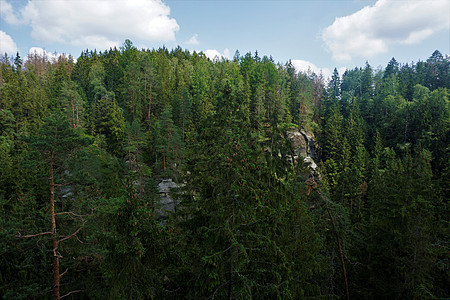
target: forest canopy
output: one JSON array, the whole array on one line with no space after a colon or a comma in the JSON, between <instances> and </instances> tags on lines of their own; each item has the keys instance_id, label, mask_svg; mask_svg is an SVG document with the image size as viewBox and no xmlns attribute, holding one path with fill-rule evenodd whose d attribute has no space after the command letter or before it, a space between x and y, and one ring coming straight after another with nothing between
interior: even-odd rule
<instances>
[{"instance_id":1,"label":"forest canopy","mask_svg":"<svg viewBox=\"0 0 450 300\"><path fill-rule=\"evenodd\" d=\"M428 299L449 297L449 212L450 58L436 51L424 61L403 64L392 58L384 68L374 69L369 63L326 78L311 72L297 72L291 62L275 63L271 57L237 53L232 60L207 58L204 54L180 49L138 49L128 40L120 47L101 52L86 50L76 59L63 55L54 60L35 53L25 58L2 56L0 62L0 295L5 299L52 298L169 298L220 299L227 298L284 299L315 298ZM176 198L174 211L162 213L159 182L170 179L178 188L171 190L171 197ZM298 154L292 135L306 136L308 161Z\"/></svg>"}]
</instances>

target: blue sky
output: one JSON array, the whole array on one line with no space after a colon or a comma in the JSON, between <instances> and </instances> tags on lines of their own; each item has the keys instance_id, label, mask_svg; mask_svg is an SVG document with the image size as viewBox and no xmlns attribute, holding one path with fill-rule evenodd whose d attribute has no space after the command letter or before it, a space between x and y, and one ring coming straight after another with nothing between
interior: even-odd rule
<instances>
[{"instance_id":1,"label":"blue sky","mask_svg":"<svg viewBox=\"0 0 450 300\"><path fill-rule=\"evenodd\" d=\"M291 59L298 70L306 71L309 67L316 72L322 71L326 77L336 67L340 70L362 66L368 61L374 68L384 67L392 57L403 63L427 59L437 49L447 56L450 51L450 0L404 0L302 1L245 1L127 0L0 0L0 51L14 55L17 50L23 58L32 50L71 54L76 59L83 49L105 50L112 46L120 46L127 37L139 48L158 48L163 45L170 49L179 45L185 49L203 51L210 57L219 56L232 58L236 50L243 54L257 50L261 56L272 55L275 61L283 63Z\"/></svg>"}]
</instances>

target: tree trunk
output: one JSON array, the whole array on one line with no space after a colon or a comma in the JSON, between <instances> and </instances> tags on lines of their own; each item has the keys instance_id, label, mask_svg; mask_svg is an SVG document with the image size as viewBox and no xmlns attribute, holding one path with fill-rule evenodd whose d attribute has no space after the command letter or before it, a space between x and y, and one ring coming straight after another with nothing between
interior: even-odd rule
<instances>
[{"instance_id":1,"label":"tree trunk","mask_svg":"<svg viewBox=\"0 0 450 300\"><path fill-rule=\"evenodd\" d=\"M311 186L321 197L325 202L327 211L331 222L332 224L333 230L336 240L337 243L340 256L341 266L343 271L344 283L345 285L346 299L349 300L349 295L348 284L345 266L342 248L340 243L338 234L335 226L335 222L330 210L328 203L329 200L326 199L324 195L313 186Z\"/></svg>"},{"instance_id":2,"label":"tree trunk","mask_svg":"<svg viewBox=\"0 0 450 300\"><path fill-rule=\"evenodd\" d=\"M78 104L79 102L77 99L76 106L76 123L79 127L79 108Z\"/></svg>"},{"instance_id":3,"label":"tree trunk","mask_svg":"<svg viewBox=\"0 0 450 300\"><path fill-rule=\"evenodd\" d=\"M344 280L346 295L346 299L349 300L348 282L347 281L346 271L344 261L342 248L339 239L339 237L336 230L335 225L334 219L331 214L328 204L327 204L326 208L333 227L333 229L338 247L339 252L340 256L341 265L343 272Z\"/></svg>"},{"instance_id":4,"label":"tree trunk","mask_svg":"<svg viewBox=\"0 0 450 300\"><path fill-rule=\"evenodd\" d=\"M54 165L54 153L55 152L51 151L50 170L50 200L51 222L51 232L53 251L53 295L55 299L60 299L60 279L59 264L59 260L60 256L58 252L59 246L59 242L57 238L56 231L55 206L55 201L54 186L55 188L53 171Z\"/></svg>"},{"instance_id":5,"label":"tree trunk","mask_svg":"<svg viewBox=\"0 0 450 300\"><path fill-rule=\"evenodd\" d=\"M232 293L233 275L233 262L234 256L233 245L233 241L231 241L230 257L229 268L229 273L228 290L228 294L227 299L232 299ZM235 210L234 208L235 202L233 199L233 204L232 221L231 221L234 226L234 222Z\"/></svg>"},{"instance_id":6,"label":"tree trunk","mask_svg":"<svg viewBox=\"0 0 450 300\"><path fill-rule=\"evenodd\" d=\"M149 90L149 103L148 110L147 119L149 119L151 114L151 102L152 98L151 100L152 96L151 87L151 83L150 81ZM147 86L147 82L146 81L145 87Z\"/></svg>"},{"instance_id":7,"label":"tree trunk","mask_svg":"<svg viewBox=\"0 0 450 300\"><path fill-rule=\"evenodd\" d=\"M166 165L165 154L163 154L163 171L166 171Z\"/></svg>"},{"instance_id":8,"label":"tree trunk","mask_svg":"<svg viewBox=\"0 0 450 300\"><path fill-rule=\"evenodd\" d=\"M75 109L73 100L73 96L71 93L71 99L72 115L72 126L74 130L75 128Z\"/></svg>"}]
</instances>

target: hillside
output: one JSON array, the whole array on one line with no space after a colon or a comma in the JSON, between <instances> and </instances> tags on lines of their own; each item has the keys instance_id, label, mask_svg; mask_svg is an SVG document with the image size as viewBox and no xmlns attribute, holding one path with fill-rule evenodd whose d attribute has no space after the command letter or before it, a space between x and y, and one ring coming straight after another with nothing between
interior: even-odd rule
<instances>
[{"instance_id":1,"label":"hillside","mask_svg":"<svg viewBox=\"0 0 450 300\"><path fill-rule=\"evenodd\" d=\"M450 58L437 51L423 61L402 64L393 59L384 68L375 70L368 63L339 75L336 69L329 81L315 73L297 73L292 63L277 64L270 57L249 53L230 60L211 60L203 54L180 49L138 50L128 39L121 48L101 52L85 50L75 61L66 55L51 60L36 53L25 58L3 56L0 64L0 295L7 299L67 297L71 298L244 299L334 298L405 299L445 298L450 296L448 248L450 103ZM158 183L172 182L170 194L176 200L163 217Z\"/></svg>"}]
</instances>

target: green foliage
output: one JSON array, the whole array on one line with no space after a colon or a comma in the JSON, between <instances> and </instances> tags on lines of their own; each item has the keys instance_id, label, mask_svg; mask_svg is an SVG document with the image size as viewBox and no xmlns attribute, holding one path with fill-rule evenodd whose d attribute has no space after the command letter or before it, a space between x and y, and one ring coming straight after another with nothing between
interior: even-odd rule
<instances>
[{"instance_id":1,"label":"green foliage","mask_svg":"<svg viewBox=\"0 0 450 300\"><path fill-rule=\"evenodd\" d=\"M104 136L107 149L116 154L120 154L121 152L119 146L121 144L125 134L125 119L123 115L123 110L119 107L114 99L102 98L95 102L91 115L91 125L95 133Z\"/></svg>"},{"instance_id":2,"label":"green foliage","mask_svg":"<svg viewBox=\"0 0 450 300\"><path fill-rule=\"evenodd\" d=\"M434 285L428 280L437 257L432 249L432 242L436 235L433 228L436 226L435 209L440 206L433 191L433 186L429 152L423 151L413 158L408 152L402 160L396 158L394 153L388 149L385 153L386 168L377 170L369 191L369 199L370 203L368 224L367 243L373 256L367 260L367 268L371 270L373 275L369 277L368 286L374 297L391 297L395 295L410 298L418 296L420 285L432 290Z\"/></svg>"},{"instance_id":3,"label":"green foliage","mask_svg":"<svg viewBox=\"0 0 450 300\"><path fill-rule=\"evenodd\" d=\"M447 84L427 77L432 72L438 72L436 65L440 65L444 70L445 60L437 51L426 63L420 62L414 65L400 65L392 58L385 70L374 74L367 62L365 68L346 71L342 77L340 95L336 88L337 76L333 76L324 106L319 138L323 164L322 173L324 184L329 190L332 200L343 204L348 214L347 231L343 238L350 262L350 292L357 298L425 298L448 296L448 290L442 280L446 276L438 266L442 260L442 236L447 231L442 227L443 218L436 212L447 211L447 203L441 201L448 195L439 187L443 182L442 172L448 165L448 91L443 87Z\"/></svg>"},{"instance_id":4,"label":"green foliage","mask_svg":"<svg viewBox=\"0 0 450 300\"><path fill-rule=\"evenodd\" d=\"M0 294L7 299L48 298L51 292L51 239L45 234L29 238L23 236L49 232L49 163L53 155L58 238L75 235L61 243L62 290L77 298L249 298L338 298L346 295L334 232L342 245L351 298L446 298L450 295L448 254L449 142L449 58L436 51L425 61L402 65L393 58L384 69L374 70L368 62L363 67L346 70L341 78L336 69L326 87L322 77L313 73L297 73L292 63L275 64L272 58L255 53L236 54L233 60L210 60L203 54L180 49L139 50L127 39L122 46L102 52L85 50L74 63L70 56L53 61L36 53L30 54L24 64L20 56L0 58ZM312 173L299 158L293 164L294 143L287 138L287 131L313 132L318 153L308 152L320 167ZM162 179L172 179L181 189L169 191L176 204L176 211L163 216L156 183ZM326 202L303 183L314 177L321 193L328 195ZM334 219L334 225L329 223L328 207Z\"/></svg>"}]
</instances>

